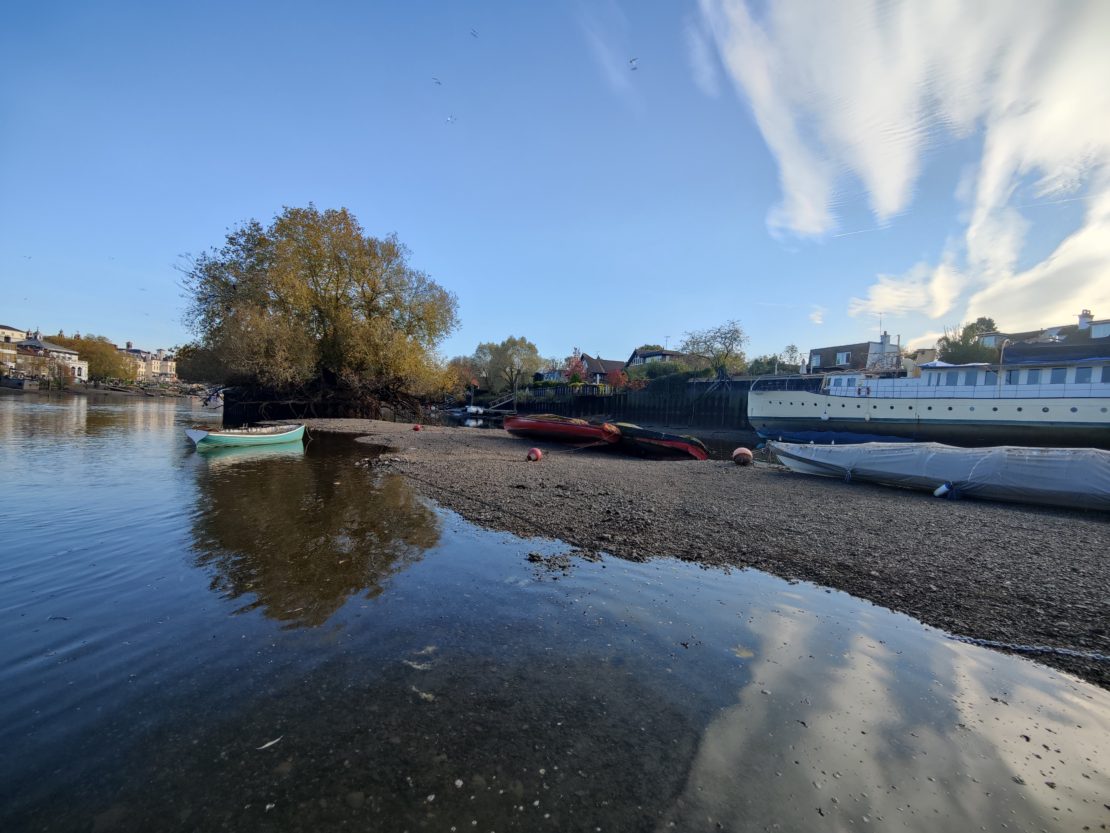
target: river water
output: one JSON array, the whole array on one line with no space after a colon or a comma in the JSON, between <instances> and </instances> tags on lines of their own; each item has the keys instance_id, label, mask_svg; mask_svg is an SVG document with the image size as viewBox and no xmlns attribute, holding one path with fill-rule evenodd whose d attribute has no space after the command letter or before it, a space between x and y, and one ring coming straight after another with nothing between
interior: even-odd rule
<instances>
[{"instance_id":1,"label":"river water","mask_svg":"<svg viewBox=\"0 0 1110 833\"><path fill-rule=\"evenodd\" d=\"M415 496L404 480L375 471L372 450L344 438L316 438L301 448L197 454L183 435L184 426L213 416L186 403L152 399L107 401L16 394L0 396L0 467L7 487L0 508L0 828L6 831L295 830L453 831L566 830L1098 830L1110 823L1110 694L1028 661L948 640L938 631L841 593L748 571L720 572L661 558L645 564L560 558L567 546L485 531Z\"/></svg>"}]
</instances>

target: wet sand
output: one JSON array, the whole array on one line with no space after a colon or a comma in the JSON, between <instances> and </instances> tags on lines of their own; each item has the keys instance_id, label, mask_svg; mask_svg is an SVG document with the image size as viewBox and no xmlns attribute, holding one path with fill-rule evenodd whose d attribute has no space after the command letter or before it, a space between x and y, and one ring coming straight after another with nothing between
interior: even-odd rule
<instances>
[{"instance_id":1,"label":"wet sand","mask_svg":"<svg viewBox=\"0 0 1110 833\"><path fill-rule=\"evenodd\" d=\"M309 420L309 431L352 434L364 442L394 447L376 465L406 475L421 493L480 525L521 535L560 539L590 555L601 552L640 562L654 556L671 556L712 567L756 568L787 579L807 580L856 595L961 636L1110 655L1110 583L1107 579L1106 553L1110 551L1110 520L1106 514L973 501L945 501L920 493L793 474L777 466L738 467L727 461L649 461L610 453L520 440L500 430L442 428L363 420ZM1039 654L1035 659L1110 689L1110 663L1056 654ZM544 460L529 464L524 455L533 444L545 450Z\"/></svg>"}]
</instances>

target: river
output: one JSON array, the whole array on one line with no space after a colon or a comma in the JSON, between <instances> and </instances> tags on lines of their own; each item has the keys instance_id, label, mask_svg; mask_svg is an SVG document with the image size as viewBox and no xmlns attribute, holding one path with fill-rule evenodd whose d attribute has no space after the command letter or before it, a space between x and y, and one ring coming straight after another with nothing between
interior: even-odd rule
<instances>
[{"instance_id":1,"label":"river","mask_svg":"<svg viewBox=\"0 0 1110 833\"><path fill-rule=\"evenodd\" d=\"M196 453L183 428L213 415L184 401L0 395L0 468L7 488L0 506L0 828L6 831L293 830L464 831L787 830L1081 830L1110 824L1110 693L1031 662L950 640L938 630L841 593L748 570L721 572L662 558L642 563L566 558L567 545L486 531L416 496L403 479L376 471L373 450L340 437L313 438L305 448Z\"/></svg>"}]
</instances>

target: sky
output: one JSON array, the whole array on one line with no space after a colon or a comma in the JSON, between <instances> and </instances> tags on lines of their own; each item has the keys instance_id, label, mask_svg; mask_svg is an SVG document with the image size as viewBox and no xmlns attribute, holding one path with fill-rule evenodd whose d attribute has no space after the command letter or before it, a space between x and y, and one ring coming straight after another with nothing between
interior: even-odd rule
<instances>
[{"instance_id":1,"label":"sky","mask_svg":"<svg viewBox=\"0 0 1110 833\"><path fill-rule=\"evenodd\" d=\"M410 263L458 296L461 327L440 345L444 356L470 354L478 343L525 335L547 356L564 357L573 350L624 359L641 343L680 344L685 333L736 319L750 336L749 356L874 339L884 329L909 346L928 346L947 329L985 314L1013 332L1074 322L1082 308L1110 318L1110 5L1100 0L1013 4L1011 0L961 2L605 2L226 3L58 2L7 4L0 14L0 324L97 335L151 349L188 343L180 270L192 255L219 245L229 229L253 217L266 222L286 206L348 207L371 236L394 234L410 249Z\"/></svg>"}]
</instances>

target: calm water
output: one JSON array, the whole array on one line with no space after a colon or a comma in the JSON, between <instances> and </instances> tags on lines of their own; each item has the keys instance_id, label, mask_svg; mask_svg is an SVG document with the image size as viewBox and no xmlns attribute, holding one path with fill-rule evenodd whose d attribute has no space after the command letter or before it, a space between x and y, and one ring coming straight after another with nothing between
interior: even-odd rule
<instances>
[{"instance_id":1,"label":"calm water","mask_svg":"<svg viewBox=\"0 0 1110 833\"><path fill-rule=\"evenodd\" d=\"M669 560L634 565L611 558L551 570L526 556L562 554L564 545L485 532L414 496L402 479L378 476L366 447L331 437L298 449L196 454L182 428L210 414L165 400L96 401L0 396L0 469L5 473L0 566L0 828L6 831L217 830L507 831L514 830L1096 830L1110 822L1110 694L1031 663L951 641L914 621L840 594L747 571L707 571Z\"/></svg>"}]
</instances>

